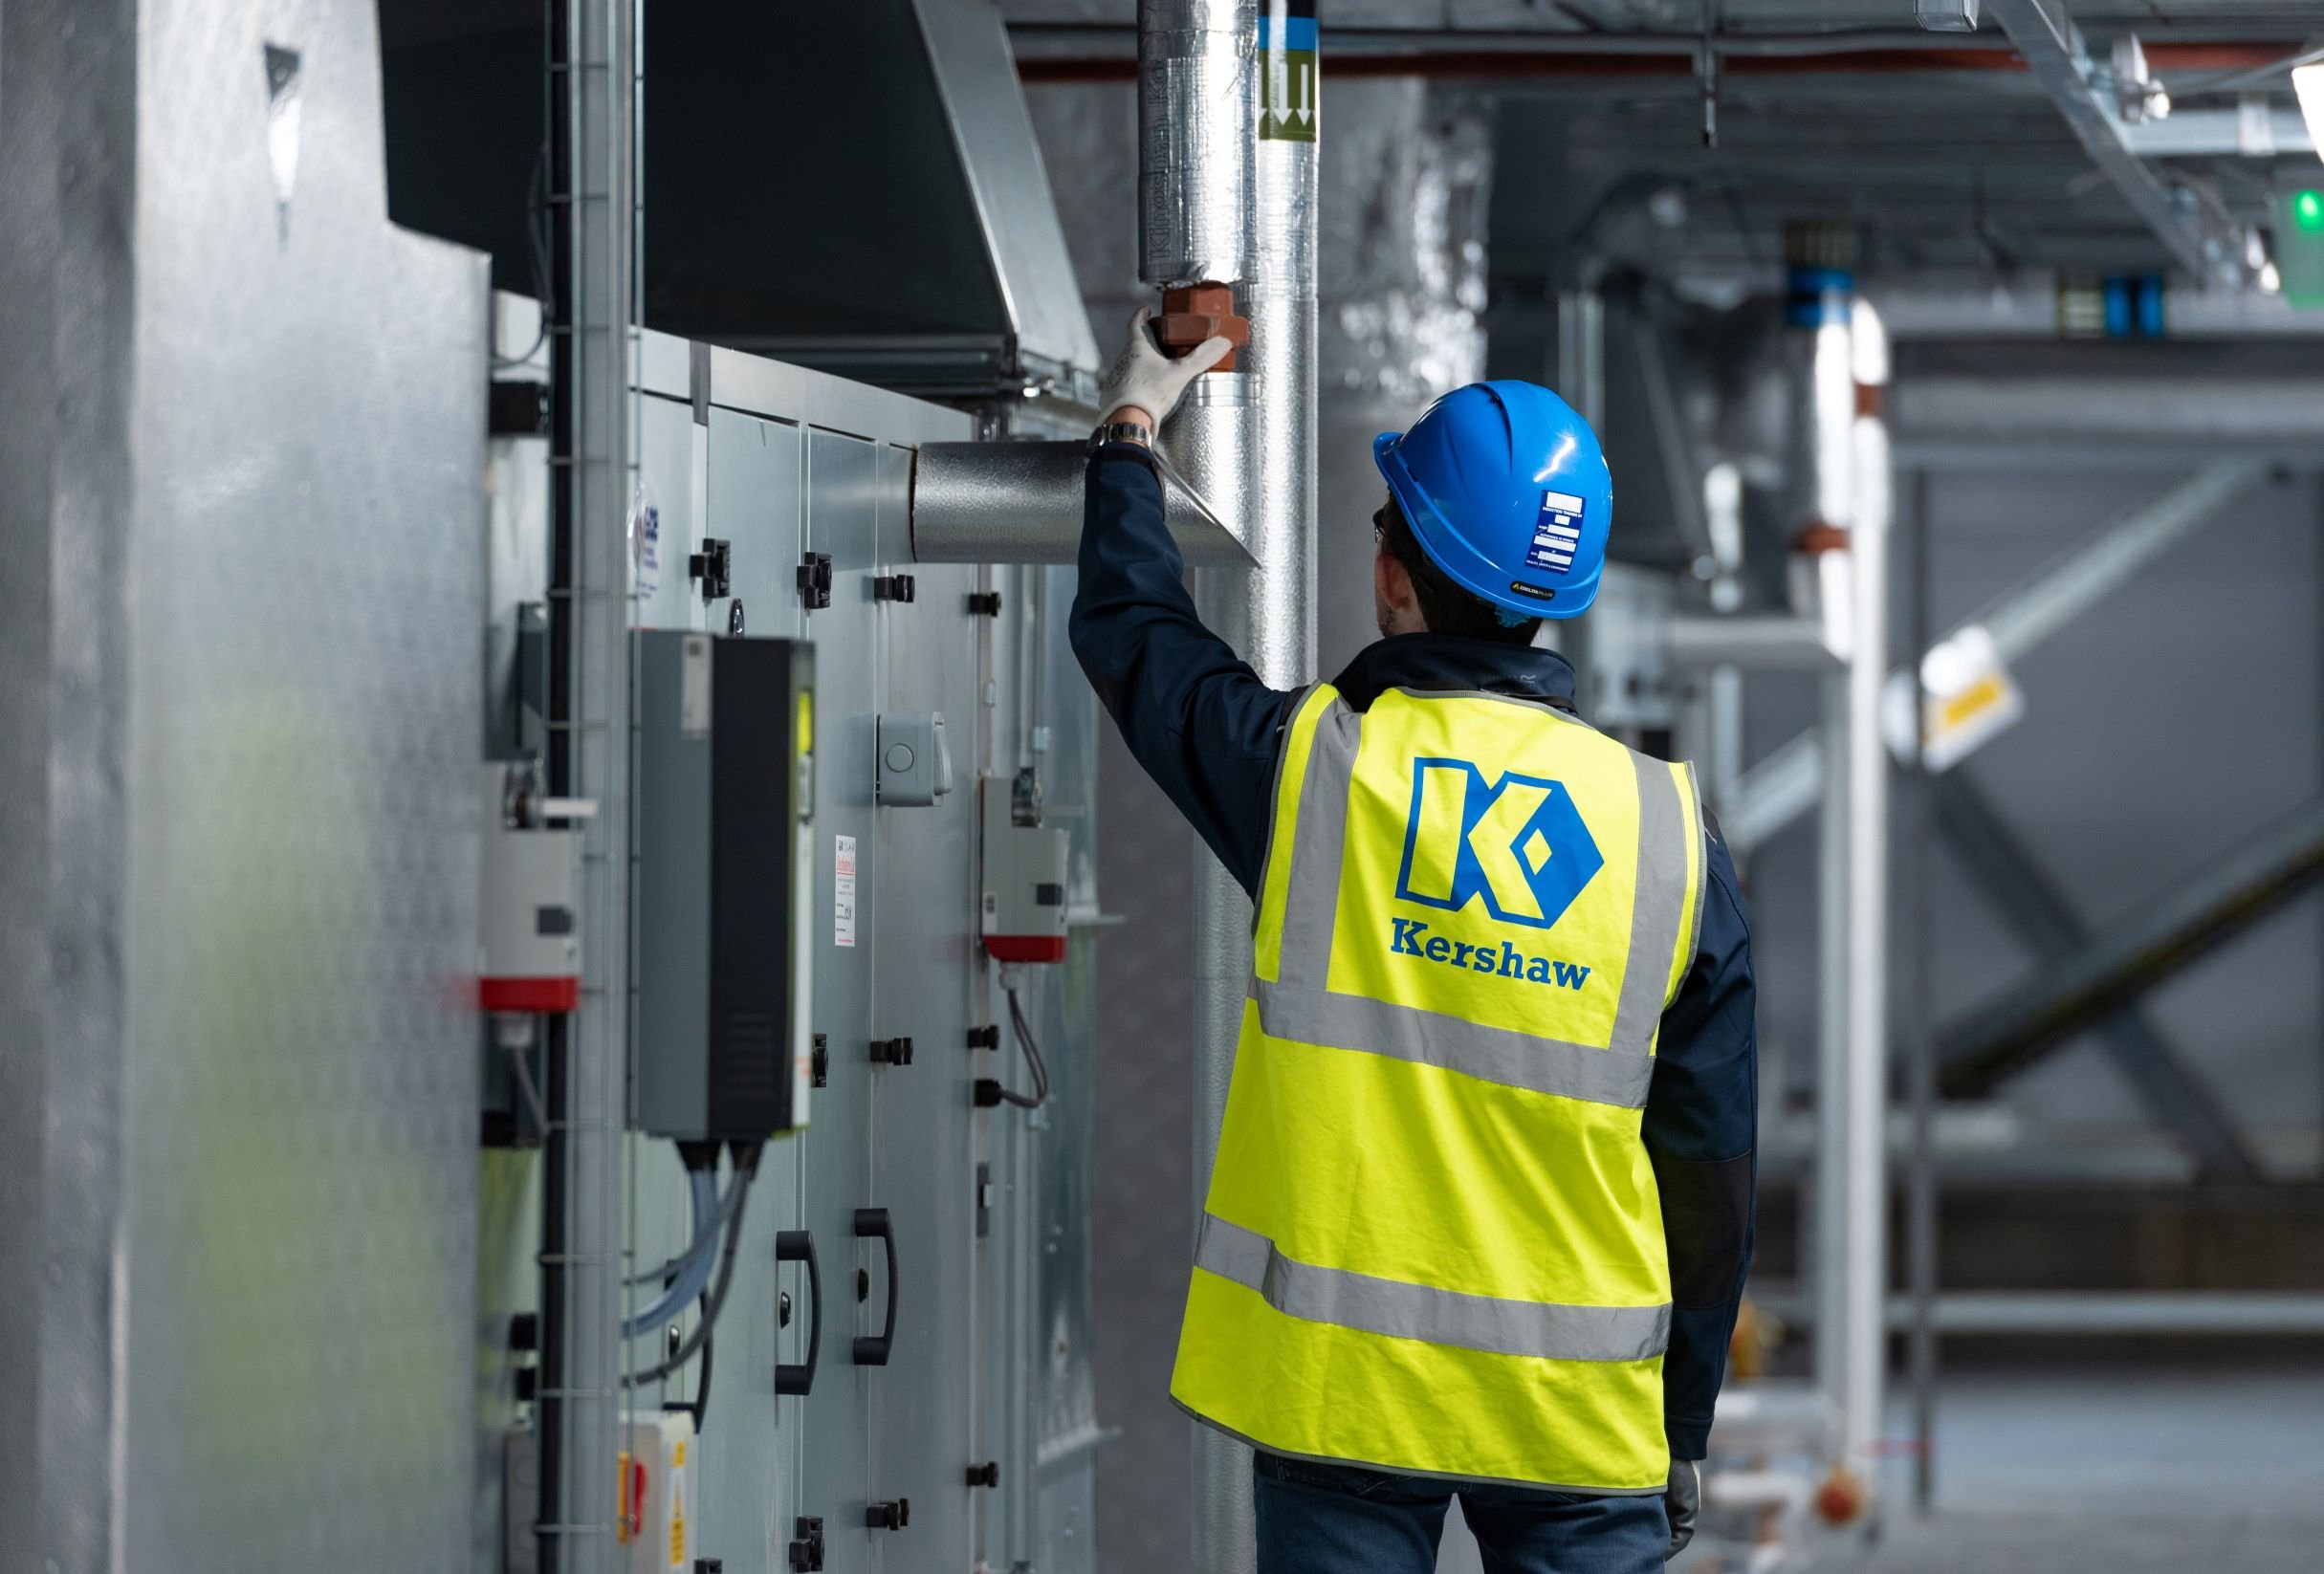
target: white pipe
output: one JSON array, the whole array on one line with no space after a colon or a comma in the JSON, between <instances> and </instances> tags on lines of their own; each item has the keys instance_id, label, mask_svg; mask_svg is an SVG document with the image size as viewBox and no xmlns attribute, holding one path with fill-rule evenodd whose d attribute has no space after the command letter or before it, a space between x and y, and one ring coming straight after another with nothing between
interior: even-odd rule
<instances>
[{"instance_id":1,"label":"white pipe","mask_svg":"<svg viewBox=\"0 0 2324 1574\"><path fill-rule=\"evenodd\" d=\"M1853 1069L1850 1038L1854 986L1853 943L1853 703L1854 665L1863 653L1855 553L1827 549L1815 555L1797 579L1803 591L1812 584L1813 611L1822 621L1828 644L1850 667L1826 678L1821 687L1820 773L1826 787L1818 827L1816 1159L1810 1207L1811 1273L1818 1323L1812 1360L1816 1385L1840 1421L1841 1459L1853 1460L1847 1426L1855 1367L1850 1344L1851 1255L1856 1232L1851 1164ZM1801 495L1808 525L1849 529L1857 508L1854 429L1857 398L1847 291L1831 289L1818 302L1800 368Z\"/></svg>"}]
</instances>

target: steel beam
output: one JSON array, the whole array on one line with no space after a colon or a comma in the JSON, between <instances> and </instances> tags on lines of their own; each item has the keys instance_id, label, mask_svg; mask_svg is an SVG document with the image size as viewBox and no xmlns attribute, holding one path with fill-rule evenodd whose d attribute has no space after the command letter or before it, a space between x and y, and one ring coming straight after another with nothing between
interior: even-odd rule
<instances>
[{"instance_id":1,"label":"steel beam","mask_svg":"<svg viewBox=\"0 0 2324 1574\"><path fill-rule=\"evenodd\" d=\"M2109 1290L1967 1290L1940 1295L1935 1305L1935 1331L1946 1335L2010 1335L2313 1336L2324 1332L2324 1292L2220 1290L2153 1291ZM1728 1388L1718 1397L1717 1425L1726 1429L1733 1410L1734 1442L1770 1436L1812 1434L1821 1418L1798 1388L1768 1383ZM1813 1306L1793 1295L1754 1293L1755 1303L1794 1323L1813 1323ZM1884 1309L1887 1327L1900 1331L1911 1323L1911 1298L1893 1295Z\"/></svg>"},{"instance_id":2,"label":"steel beam","mask_svg":"<svg viewBox=\"0 0 2324 1574\"><path fill-rule=\"evenodd\" d=\"M1956 627L1984 624L2006 663L2016 661L2112 594L2268 472L2265 461L2257 458L2241 457L2210 463L2137 510L2096 531ZM1813 805L1824 791L1819 731L1812 727L1777 749L1745 773L1722 820L1731 846L1745 855Z\"/></svg>"},{"instance_id":3,"label":"steel beam","mask_svg":"<svg viewBox=\"0 0 2324 1574\"><path fill-rule=\"evenodd\" d=\"M2044 1334L2313 1336L2324 1332L2324 1292L1975 1291L1950 1293L1938 1300L1937 1329L1944 1334ZM1890 1323L1897 1326L1904 1307L1892 1301Z\"/></svg>"},{"instance_id":4,"label":"steel beam","mask_svg":"<svg viewBox=\"0 0 2324 1574\"><path fill-rule=\"evenodd\" d=\"M1937 826L1979 888L2044 963L2071 955L2090 941L2088 929L2023 841L1963 770L1932 778ZM2204 1178L2253 1182L2265 1177L2227 1112L2136 1006L2127 1006L2098 1023L2102 1044L2154 1118L2181 1137Z\"/></svg>"},{"instance_id":5,"label":"steel beam","mask_svg":"<svg viewBox=\"0 0 2324 1574\"><path fill-rule=\"evenodd\" d=\"M2143 157L2236 156L2261 158L2316 151L2304 120L2296 109L2265 105L2248 113L2243 110L2180 111L2164 119L2122 124L2123 141L2132 151Z\"/></svg>"},{"instance_id":6,"label":"steel beam","mask_svg":"<svg viewBox=\"0 0 2324 1574\"><path fill-rule=\"evenodd\" d=\"M1948 1097L1991 1083L2030 1063L2054 1045L2124 1010L2149 991L2246 931L2324 877L2324 798L2279 820L2215 861L2197 877L2143 909L2133 922L2075 948L1941 1035L1942 1087Z\"/></svg>"},{"instance_id":7,"label":"steel beam","mask_svg":"<svg viewBox=\"0 0 2324 1574\"><path fill-rule=\"evenodd\" d=\"M2080 35L2059 0L1991 0L1991 10L2041 87L2052 100L2095 164L2187 273L2203 281L2228 277L2241 268L2240 255L2224 235L2207 231L2195 208L2183 205L2127 142L2125 121L2108 97L2093 85L2094 71Z\"/></svg>"}]
</instances>

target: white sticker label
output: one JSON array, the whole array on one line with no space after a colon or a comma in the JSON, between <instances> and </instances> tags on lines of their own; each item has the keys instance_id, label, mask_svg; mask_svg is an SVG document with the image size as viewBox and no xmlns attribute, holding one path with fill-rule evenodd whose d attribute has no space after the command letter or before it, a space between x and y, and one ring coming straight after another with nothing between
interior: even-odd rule
<instances>
[{"instance_id":1,"label":"white sticker label","mask_svg":"<svg viewBox=\"0 0 2324 1574\"><path fill-rule=\"evenodd\" d=\"M633 498L626 524L632 557L631 570L631 588L634 598L642 602L650 602L658 594L660 579L660 554L661 521L657 496L651 487L641 478L633 490Z\"/></svg>"},{"instance_id":2,"label":"white sticker label","mask_svg":"<svg viewBox=\"0 0 2324 1574\"><path fill-rule=\"evenodd\" d=\"M856 943L856 839L846 835L835 835L834 907L834 939L837 946L853 948Z\"/></svg>"}]
</instances>

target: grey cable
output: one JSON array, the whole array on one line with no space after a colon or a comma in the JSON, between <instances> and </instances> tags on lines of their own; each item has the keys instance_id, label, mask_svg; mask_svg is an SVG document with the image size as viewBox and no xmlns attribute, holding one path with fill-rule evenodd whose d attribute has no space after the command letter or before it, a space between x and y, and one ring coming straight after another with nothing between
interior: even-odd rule
<instances>
[{"instance_id":1,"label":"grey cable","mask_svg":"<svg viewBox=\"0 0 2324 1574\"><path fill-rule=\"evenodd\" d=\"M525 1057L525 1046L512 1043L504 1045L511 1061L512 1069L525 1103L533 1116L537 1130L545 1139L550 1124L545 1104L532 1077Z\"/></svg>"},{"instance_id":2,"label":"grey cable","mask_svg":"<svg viewBox=\"0 0 2324 1574\"><path fill-rule=\"evenodd\" d=\"M739 1194L738 1187L730 1185L726 1194L716 1202L714 1209L696 1209L696 1233L685 1248L654 1268L628 1276L624 1280L625 1289L649 1284L666 1285L690 1263L715 1251L726 1220L732 1213ZM707 1223L703 1222L705 1213L715 1213Z\"/></svg>"},{"instance_id":3,"label":"grey cable","mask_svg":"<svg viewBox=\"0 0 2324 1574\"><path fill-rule=\"evenodd\" d=\"M624 1387L632 1388L658 1383L686 1366L706 1344L725 1303L732 1283L748 1196L759 1158L759 1149L753 1148L746 1156L737 1154L735 1186L740 1189L727 1228L727 1235L714 1283L694 1329L678 1348L652 1368L625 1377Z\"/></svg>"},{"instance_id":4,"label":"grey cable","mask_svg":"<svg viewBox=\"0 0 2324 1574\"><path fill-rule=\"evenodd\" d=\"M635 1338L668 1322L700 1295L710 1279L713 1264L707 1245L715 1243L725 1211L715 1196L713 1172L705 1170L690 1172L697 1247L683 1255L676 1277L659 1300L643 1311L623 1319L623 1337Z\"/></svg>"},{"instance_id":5,"label":"grey cable","mask_svg":"<svg viewBox=\"0 0 2324 1574\"><path fill-rule=\"evenodd\" d=\"M1030 1029L1016 988L1004 986L1013 1028L1033 1078L1034 1093L1028 1096L1004 1086L998 1087L998 1096L1004 1102L1020 1108L1033 1109L1041 1107L1049 1096L1050 1084L1045 1063Z\"/></svg>"}]
</instances>

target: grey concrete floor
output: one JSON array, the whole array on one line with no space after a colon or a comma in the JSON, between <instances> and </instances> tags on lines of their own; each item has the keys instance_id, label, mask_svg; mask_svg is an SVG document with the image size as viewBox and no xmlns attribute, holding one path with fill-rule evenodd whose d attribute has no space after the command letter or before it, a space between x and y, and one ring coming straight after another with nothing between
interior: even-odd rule
<instances>
[{"instance_id":1,"label":"grey concrete floor","mask_svg":"<svg viewBox=\"0 0 2324 1574\"><path fill-rule=\"evenodd\" d=\"M2324 1569L2324 1351L2313 1365L2012 1368L1956 1371L1940 1385L1936 1439L1936 1511L1925 1519L1911 1509L1908 1466L1891 1471L1882 1532L1871 1544L1831 1542L1793 1567L1818 1574L2316 1574ZM1472 1574L1480 1564L1465 1531L1452 1525L1439 1562L1439 1574ZM1686 1559L1689 1574L1743 1568L1743 1561L1716 1555ZM1891 1410L1889 1436L1909 1434L1909 1414L1898 1393Z\"/></svg>"},{"instance_id":2,"label":"grey concrete floor","mask_svg":"<svg viewBox=\"0 0 2324 1574\"><path fill-rule=\"evenodd\" d=\"M1824 1559L1820 1567L1877 1574L1935 1574L1962 1570L2035 1574L2269 1574L2324 1569L2324 1366L2300 1368L2012 1370L1961 1373L1941 1385L1937 1432L1937 1512L1924 1519L1910 1511L1904 1469L1894 1472L1885 1533L1869 1552ZM1901 1405L1892 1411L1891 1435L1902 1435L1910 1425Z\"/></svg>"}]
</instances>

